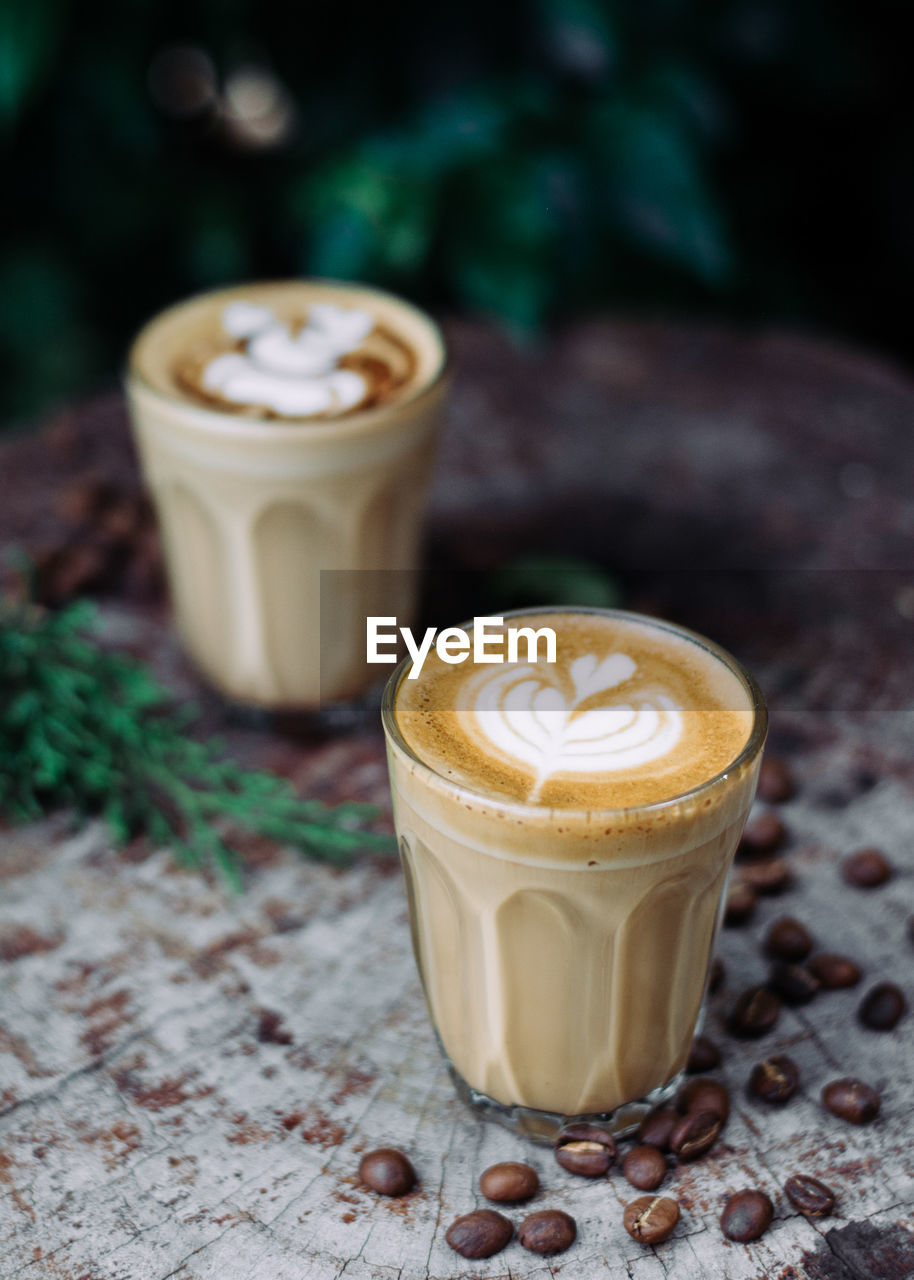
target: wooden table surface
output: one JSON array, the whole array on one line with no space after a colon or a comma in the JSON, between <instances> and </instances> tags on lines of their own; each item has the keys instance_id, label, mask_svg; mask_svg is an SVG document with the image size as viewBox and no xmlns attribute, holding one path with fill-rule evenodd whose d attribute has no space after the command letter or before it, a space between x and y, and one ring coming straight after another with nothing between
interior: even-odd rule
<instances>
[{"instance_id":1,"label":"wooden table surface","mask_svg":"<svg viewBox=\"0 0 914 1280\"><path fill-rule=\"evenodd\" d=\"M481 326L451 325L457 384L432 503L429 598L440 626L461 620L489 570L524 551L588 555L618 572L628 605L658 611L710 633L754 667L772 703L772 745L791 760L800 788L782 807L795 883L783 896L763 899L752 922L721 935L727 981L711 1002L706 1030L725 1052L719 1076L733 1090L733 1117L708 1159L670 1171L663 1190L680 1201L683 1216L671 1241L651 1250L624 1233L621 1209L636 1193L615 1170L607 1180L574 1179L540 1149L480 1120L456 1101L432 1039L413 962L398 868L370 857L337 872L260 841L247 844L252 867L244 896L231 900L203 876L177 871L166 850L113 850L99 825L73 834L64 815L0 835L0 1269L1 1280L419 1280L463 1276L534 1278L877 1280L914 1276L914 1012L889 1033L861 1029L854 1011L875 981L895 980L913 1004L914 724L911 667L914 633L914 382L876 359L803 337L596 321L570 328L536 350L520 351ZM200 696L207 726L221 730L241 757L287 772L308 794L389 802L381 737L375 720L337 735L236 723L197 683L180 655L152 579L116 557L95 580L108 637L145 655L180 693ZM0 446L0 543L40 551L84 542L72 487L100 477L128 498L137 488L119 395L111 393L55 418L42 433ZM775 1030L756 1043L730 1039L722 1022L737 993L767 973L759 943L771 921L786 912L805 921L821 948L853 955L865 969L862 985L783 1012ZM452 1218L480 1205L478 1174L500 1159L530 1160L543 1186L532 1207L558 1206L576 1217L580 1236L571 1251L547 1261L516 1244L487 1262L463 1262L443 1240ZM382 1200L357 1184L359 1153L380 1145L402 1146L415 1162L421 1185L403 1200ZM774 1198L775 1224L758 1244L725 1241L717 1221L727 1194L754 1185ZM787 1051L802 1070L801 1091L781 1110L748 1099L743 1088L753 1063ZM871 1126L853 1127L822 1109L821 1085L850 1074L880 1089L883 1111ZM782 1191L786 1177L801 1170L825 1180L839 1195L835 1216L816 1222L797 1216ZM842 883L838 857L866 844L883 849L898 871L891 883L867 893Z\"/></svg>"}]
</instances>

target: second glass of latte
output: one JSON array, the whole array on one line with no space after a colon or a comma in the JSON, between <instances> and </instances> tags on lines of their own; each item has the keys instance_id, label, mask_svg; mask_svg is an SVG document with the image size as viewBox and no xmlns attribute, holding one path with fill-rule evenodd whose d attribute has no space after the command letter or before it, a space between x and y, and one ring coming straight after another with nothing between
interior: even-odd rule
<instances>
[{"instance_id":1,"label":"second glass of latte","mask_svg":"<svg viewBox=\"0 0 914 1280\"><path fill-rule=\"evenodd\" d=\"M157 508L177 627L187 650L208 680L232 701L280 710L307 710L356 697L376 678L365 662L365 615L394 613L408 624L414 609L420 533L445 390L446 360L442 336L431 318L401 299L374 288L315 279L235 286L189 299L154 318L139 335L130 353L127 380L132 422L143 469ZM322 570L340 571L322 582Z\"/></svg>"},{"instance_id":2,"label":"second glass of latte","mask_svg":"<svg viewBox=\"0 0 914 1280\"><path fill-rule=\"evenodd\" d=\"M430 655L417 679L404 663L387 684L383 707L396 824L408 897L414 949L434 1028L462 1098L533 1139L550 1140L571 1118L596 1117L620 1133L676 1088L698 1025L731 862L753 799L768 722L764 702L755 681L723 650L693 632L646 617L615 611L557 609L505 616L503 624L556 632L556 661L519 650L514 661L478 665Z\"/></svg>"}]
</instances>

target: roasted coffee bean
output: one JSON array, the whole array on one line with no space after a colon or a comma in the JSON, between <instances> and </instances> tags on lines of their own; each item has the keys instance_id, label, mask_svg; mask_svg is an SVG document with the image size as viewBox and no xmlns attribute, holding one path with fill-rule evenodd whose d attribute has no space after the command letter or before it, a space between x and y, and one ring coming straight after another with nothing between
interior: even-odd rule
<instances>
[{"instance_id":1,"label":"roasted coffee bean","mask_svg":"<svg viewBox=\"0 0 914 1280\"><path fill-rule=\"evenodd\" d=\"M416 1176L412 1164L402 1151L391 1148L380 1148L367 1153L361 1157L358 1173L362 1182L377 1193L386 1196L401 1196L410 1191L416 1182Z\"/></svg>"},{"instance_id":2,"label":"roasted coffee bean","mask_svg":"<svg viewBox=\"0 0 914 1280\"><path fill-rule=\"evenodd\" d=\"M517 1162L503 1162L494 1165L485 1170L480 1178L480 1190L485 1197L494 1202L518 1202L526 1200L533 1196L539 1188L538 1172L528 1164Z\"/></svg>"},{"instance_id":3,"label":"roasted coffee bean","mask_svg":"<svg viewBox=\"0 0 914 1280\"><path fill-rule=\"evenodd\" d=\"M594 1177L603 1175L616 1159L616 1147L612 1136L598 1126L581 1123L568 1126L559 1134L554 1151L557 1162L568 1171L583 1176Z\"/></svg>"},{"instance_id":4,"label":"roasted coffee bean","mask_svg":"<svg viewBox=\"0 0 914 1280\"><path fill-rule=\"evenodd\" d=\"M636 1188L647 1191L655 1190L662 1182L667 1172L667 1165L664 1156L654 1145L640 1145L627 1152L622 1165L623 1176Z\"/></svg>"},{"instance_id":5,"label":"roasted coffee bean","mask_svg":"<svg viewBox=\"0 0 914 1280\"><path fill-rule=\"evenodd\" d=\"M713 1111L689 1112L682 1117L673 1130L670 1139L670 1148L681 1163L693 1161L703 1156L712 1148L720 1134L724 1122L718 1113Z\"/></svg>"},{"instance_id":6,"label":"roasted coffee bean","mask_svg":"<svg viewBox=\"0 0 914 1280\"><path fill-rule=\"evenodd\" d=\"M858 1019L866 1028L883 1031L893 1029L906 1011L906 1002L903 992L895 983L885 982L876 985L865 996L858 1009Z\"/></svg>"},{"instance_id":7,"label":"roasted coffee bean","mask_svg":"<svg viewBox=\"0 0 914 1280\"><path fill-rule=\"evenodd\" d=\"M727 1238L738 1243L747 1243L757 1240L767 1231L773 1219L774 1209L772 1201L768 1195L759 1190L752 1189L739 1192L730 1197L725 1204L720 1220L722 1231Z\"/></svg>"},{"instance_id":8,"label":"roasted coffee bean","mask_svg":"<svg viewBox=\"0 0 914 1280\"><path fill-rule=\"evenodd\" d=\"M755 891L751 886L737 880L730 888L728 892L724 916L724 924L731 927L740 925L748 921L755 912L757 904L757 896Z\"/></svg>"},{"instance_id":9,"label":"roasted coffee bean","mask_svg":"<svg viewBox=\"0 0 914 1280\"><path fill-rule=\"evenodd\" d=\"M445 1239L452 1249L467 1259L480 1259L487 1258L502 1250L512 1238L514 1227L509 1220L494 1210L482 1209L457 1218L446 1231Z\"/></svg>"},{"instance_id":10,"label":"roasted coffee bean","mask_svg":"<svg viewBox=\"0 0 914 1280\"><path fill-rule=\"evenodd\" d=\"M893 869L887 858L880 850L872 848L864 848L844 858L841 864L841 870L843 877L848 884L858 888L875 888L885 883L893 876Z\"/></svg>"},{"instance_id":11,"label":"roasted coffee bean","mask_svg":"<svg viewBox=\"0 0 914 1280\"><path fill-rule=\"evenodd\" d=\"M813 946L813 940L808 930L801 922L790 916L783 916L773 922L767 933L764 946L767 953L772 958L796 963L805 960L811 953Z\"/></svg>"},{"instance_id":12,"label":"roasted coffee bean","mask_svg":"<svg viewBox=\"0 0 914 1280\"><path fill-rule=\"evenodd\" d=\"M768 980L768 987L777 994L782 1001L791 1006L798 1006L808 1003L817 995L821 987L819 979L807 968L801 965L780 962L773 965Z\"/></svg>"},{"instance_id":13,"label":"roasted coffee bean","mask_svg":"<svg viewBox=\"0 0 914 1280\"><path fill-rule=\"evenodd\" d=\"M528 1250L539 1255L551 1255L567 1250L576 1239L576 1222L569 1214L557 1209L544 1209L529 1215L521 1224L518 1230L518 1242Z\"/></svg>"},{"instance_id":14,"label":"roasted coffee bean","mask_svg":"<svg viewBox=\"0 0 914 1280\"><path fill-rule=\"evenodd\" d=\"M787 1102L796 1092L799 1082L799 1070L796 1063L786 1055L775 1055L758 1063L751 1072L748 1086L751 1093L758 1098L769 1103L782 1104Z\"/></svg>"},{"instance_id":15,"label":"roasted coffee bean","mask_svg":"<svg viewBox=\"0 0 914 1280\"><path fill-rule=\"evenodd\" d=\"M704 1111L712 1112L720 1117L722 1123L726 1123L730 1113L730 1096L725 1086L712 1078L704 1077L696 1077L682 1085L676 1097L676 1105L680 1113L685 1114Z\"/></svg>"},{"instance_id":16,"label":"roasted coffee bean","mask_svg":"<svg viewBox=\"0 0 914 1280\"><path fill-rule=\"evenodd\" d=\"M711 962L708 981L708 990L710 994L715 994L722 986L725 980L726 972L724 963L720 957L715 956Z\"/></svg>"},{"instance_id":17,"label":"roasted coffee bean","mask_svg":"<svg viewBox=\"0 0 914 1280\"><path fill-rule=\"evenodd\" d=\"M767 755L763 758L760 770L757 789L759 798L767 803L781 803L792 798L796 792L796 783L792 772L786 761L781 757L774 755Z\"/></svg>"},{"instance_id":18,"label":"roasted coffee bean","mask_svg":"<svg viewBox=\"0 0 914 1280\"><path fill-rule=\"evenodd\" d=\"M623 1221L625 1229L632 1238L645 1245L653 1245L661 1243L671 1236L679 1220L680 1210L677 1201L663 1197L643 1196L625 1206Z\"/></svg>"},{"instance_id":19,"label":"roasted coffee bean","mask_svg":"<svg viewBox=\"0 0 914 1280\"><path fill-rule=\"evenodd\" d=\"M831 953L820 953L809 960L807 967L819 981L822 987L827 990L843 989L856 985L862 976L860 967L852 960L846 957Z\"/></svg>"},{"instance_id":20,"label":"roasted coffee bean","mask_svg":"<svg viewBox=\"0 0 914 1280\"><path fill-rule=\"evenodd\" d=\"M764 987L754 987L743 992L737 1000L732 1009L727 1022L728 1029L733 1036L740 1038L758 1038L770 1031L777 1023L780 1012L780 999Z\"/></svg>"},{"instance_id":21,"label":"roasted coffee bean","mask_svg":"<svg viewBox=\"0 0 914 1280\"><path fill-rule=\"evenodd\" d=\"M786 829L783 822L777 814L771 811L765 811L746 823L738 848L739 853L751 856L773 852L783 844L786 838Z\"/></svg>"},{"instance_id":22,"label":"roasted coffee bean","mask_svg":"<svg viewBox=\"0 0 914 1280\"><path fill-rule=\"evenodd\" d=\"M835 1208L836 1198L834 1192L825 1184L812 1176L804 1174L798 1174L790 1177L785 1184L784 1191L793 1206L802 1214L808 1218L821 1218L829 1216Z\"/></svg>"},{"instance_id":23,"label":"roasted coffee bean","mask_svg":"<svg viewBox=\"0 0 914 1280\"><path fill-rule=\"evenodd\" d=\"M871 1122L879 1112L881 1101L880 1095L871 1087L863 1082L852 1078L841 1078L827 1084L822 1090L821 1097L824 1105L834 1115L855 1124L863 1124Z\"/></svg>"},{"instance_id":24,"label":"roasted coffee bean","mask_svg":"<svg viewBox=\"0 0 914 1280\"><path fill-rule=\"evenodd\" d=\"M759 895L775 895L781 893L791 884L793 876L788 864L782 857L763 860L757 860L740 864L740 878Z\"/></svg>"},{"instance_id":25,"label":"roasted coffee bean","mask_svg":"<svg viewBox=\"0 0 914 1280\"><path fill-rule=\"evenodd\" d=\"M721 1064L722 1057L720 1049L709 1039L703 1036L698 1036L693 1040L685 1069L688 1074L702 1074L708 1071L713 1070Z\"/></svg>"},{"instance_id":26,"label":"roasted coffee bean","mask_svg":"<svg viewBox=\"0 0 914 1280\"><path fill-rule=\"evenodd\" d=\"M661 1151L668 1151L670 1138L673 1130L680 1120L680 1112L669 1106L657 1106L642 1119L637 1132L638 1139L643 1144L651 1145Z\"/></svg>"}]
</instances>

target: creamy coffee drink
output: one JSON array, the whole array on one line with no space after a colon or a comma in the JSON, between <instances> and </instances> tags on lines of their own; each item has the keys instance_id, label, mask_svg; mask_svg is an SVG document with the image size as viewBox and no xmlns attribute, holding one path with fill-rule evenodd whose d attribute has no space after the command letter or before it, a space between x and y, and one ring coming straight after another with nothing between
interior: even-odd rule
<instances>
[{"instance_id":1,"label":"creamy coffee drink","mask_svg":"<svg viewBox=\"0 0 914 1280\"><path fill-rule=\"evenodd\" d=\"M508 1108L567 1116L614 1113L670 1084L685 1065L701 1007L729 867L753 797L767 719L757 689L731 658L699 637L663 623L615 611L552 611L510 619L534 630L549 626L557 633L557 661L451 665L432 655L415 682L402 669L390 684L384 710L396 822L410 903L414 945L434 1025L464 1094Z\"/></svg>"},{"instance_id":2,"label":"creamy coffee drink","mask_svg":"<svg viewBox=\"0 0 914 1280\"><path fill-rule=\"evenodd\" d=\"M413 611L419 535L445 388L443 342L435 323L408 303L378 290L332 282L304 280L241 286L196 297L161 314L143 330L131 350L127 384L138 449L159 515L177 624L185 644L204 674L230 698L259 705L293 710L356 695L376 677L365 665L364 615L394 613L408 621ZM349 571L326 577L321 591L321 570ZM410 570L385 577L376 570Z\"/></svg>"}]
</instances>

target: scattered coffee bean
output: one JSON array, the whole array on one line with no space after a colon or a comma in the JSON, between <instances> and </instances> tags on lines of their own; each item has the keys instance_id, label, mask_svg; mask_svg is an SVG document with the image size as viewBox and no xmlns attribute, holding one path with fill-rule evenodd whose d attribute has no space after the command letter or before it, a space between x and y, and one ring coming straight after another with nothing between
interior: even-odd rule
<instances>
[{"instance_id":1,"label":"scattered coffee bean","mask_svg":"<svg viewBox=\"0 0 914 1280\"><path fill-rule=\"evenodd\" d=\"M743 881L759 894L766 895L780 894L791 884L793 876L788 863L781 857L744 863L740 867L740 875Z\"/></svg>"},{"instance_id":2,"label":"scattered coffee bean","mask_svg":"<svg viewBox=\"0 0 914 1280\"><path fill-rule=\"evenodd\" d=\"M728 892L724 917L725 926L738 926L748 921L755 912L757 904L757 896L755 890L749 885L737 880L730 888Z\"/></svg>"},{"instance_id":3,"label":"scattered coffee bean","mask_svg":"<svg viewBox=\"0 0 914 1280\"><path fill-rule=\"evenodd\" d=\"M518 1239L520 1244L531 1252L541 1255L551 1255L567 1250L576 1239L576 1222L570 1215L558 1209L544 1209L531 1214L521 1224L518 1230Z\"/></svg>"},{"instance_id":4,"label":"scattered coffee bean","mask_svg":"<svg viewBox=\"0 0 914 1280\"><path fill-rule=\"evenodd\" d=\"M685 1069L688 1074L701 1074L716 1069L721 1063L722 1057L720 1049L709 1038L702 1036L698 1036L693 1040Z\"/></svg>"},{"instance_id":5,"label":"scattered coffee bean","mask_svg":"<svg viewBox=\"0 0 914 1280\"><path fill-rule=\"evenodd\" d=\"M711 1150L718 1138L724 1123L720 1115L713 1111L689 1112L680 1119L670 1135L670 1148L681 1163L691 1162L701 1157Z\"/></svg>"},{"instance_id":6,"label":"scattered coffee bean","mask_svg":"<svg viewBox=\"0 0 914 1280\"><path fill-rule=\"evenodd\" d=\"M782 1104L787 1102L796 1092L799 1082L799 1070L795 1062L786 1055L775 1055L758 1063L751 1072L748 1086L751 1093L758 1098L769 1103Z\"/></svg>"},{"instance_id":7,"label":"scattered coffee bean","mask_svg":"<svg viewBox=\"0 0 914 1280\"><path fill-rule=\"evenodd\" d=\"M762 760L757 787L759 798L768 803L781 803L792 798L796 792L796 783L792 772L784 759L775 755L766 755Z\"/></svg>"},{"instance_id":8,"label":"scattered coffee bean","mask_svg":"<svg viewBox=\"0 0 914 1280\"><path fill-rule=\"evenodd\" d=\"M730 1013L727 1024L729 1032L737 1038L759 1038L772 1029L777 1022L780 1012L780 1000L775 994L763 987L754 987L745 991L739 996Z\"/></svg>"},{"instance_id":9,"label":"scattered coffee bean","mask_svg":"<svg viewBox=\"0 0 914 1280\"><path fill-rule=\"evenodd\" d=\"M910 942L914 943L914 915L908 916L907 925L907 935Z\"/></svg>"},{"instance_id":10,"label":"scattered coffee bean","mask_svg":"<svg viewBox=\"0 0 914 1280\"><path fill-rule=\"evenodd\" d=\"M808 968L819 981L822 987L827 990L843 989L856 985L862 976L860 967L852 960L840 955L829 953L821 953L809 959Z\"/></svg>"},{"instance_id":11,"label":"scattered coffee bean","mask_svg":"<svg viewBox=\"0 0 914 1280\"><path fill-rule=\"evenodd\" d=\"M502 1162L487 1168L480 1177L480 1190L485 1197L494 1202L518 1202L526 1200L533 1196L539 1188L538 1172L528 1164L517 1162Z\"/></svg>"},{"instance_id":12,"label":"scattered coffee bean","mask_svg":"<svg viewBox=\"0 0 914 1280\"><path fill-rule=\"evenodd\" d=\"M361 1157L358 1173L362 1182L377 1193L386 1196L401 1196L410 1191L416 1183L416 1176L412 1164L403 1152L393 1148L380 1148L367 1153Z\"/></svg>"},{"instance_id":13,"label":"scattered coffee bean","mask_svg":"<svg viewBox=\"0 0 914 1280\"><path fill-rule=\"evenodd\" d=\"M906 1002L903 992L895 983L885 982L876 985L865 996L858 1009L858 1020L869 1029L883 1031L893 1029L906 1011Z\"/></svg>"},{"instance_id":14,"label":"scattered coffee bean","mask_svg":"<svg viewBox=\"0 0 914 1280\"><path fill-rule=\"evenodd\" d=\"M720 1222L723 1233L728 1239L740 1243L748 1243L759 1239L769 1228L773 1219L774 1207L770 1197L762 1191L753 1189L738 1192L728 1199L721 1215Z\"/></svg>"},{"instance_id":15,"label":"scattered coffee bean","mask_svg":"<svg viewBox=\"0 0 914 1280\"><path fill-rule=\"evenodd\" d=\"M654 1145L640 1145L628 1152L622 1164L623 1176L636 1188L647 1191L655 1190L662 1182L667 1172L667 1165L664 1156Z\"/></svg>"},{"instance_id":16,"label":"scattered coffee bean","mask_svg":"<svg viewBox=\"0 0 914 1280\"><path fill-rule=\"evenodd\" d=\"M612 1136L598 1126L582 1123L568 1126L559 1134L554 1151L557 1162L568 1171L583 1176L594 1177L603 1175L616 1159L616 1147Z\"/></svg>"},{"instance_id":17,"label":"scattered coffee bean","mask_svg":"<svg viewBox=\"0 0 914 1280\"><path fill-rule=\"evenodd\" d=\"M809 956L813 947L813 940L808 930L801 922L790 916L782 916L773 923L767 933L764 945L767 953L771 958L792 962L801 962Z\"/></svg>"},{"instance_id":18,"label":"scattered coffee bean","mask_svg":"<svg viewBox=\"0 0 914 1280\"><path fill-rule=\"evenodd\" d=\"M680 1120L680 1113L670 1106L657 1106L642 1119L637 1132L638 1139L643 1144L651 1145L661 1151L668 1151L670 1137L673 1130Z\"/></svg>"},{"instance_id":19,"label":"scattered coffee bean","mask_svg":"<svg viewBox=\"0 0 914 1280\"><path fill-rule=\"evenodd\" d=\"M725 1124L730 1115L730 1096L725 1086L712 1078L704 1077L696 1077L682 1085L677 1095L676 1106L681 1114L704 1111L714 1112Z\"/></svg>"},{"instance_id":20,"label":"scattered coffee bean","mask_svg":"<svg viewBox=\"0 0 914 1280\"><path fill-rule=\"evenodd\" d=\"M780 962L773 965L768 980L768 987L779 996L782 1001L791 1006L798 1006L808 1003L817 995L821 987L819 979L807 968L801 965Z\"/></svg>"},{"instance_id":21,"label":"scattered coffee bean","mask_svg":"<svg viewBox=\"0 0 914 1280\"><path fill-rule=\"evenodd\" d=\"M741 837L738 852L752 856L773 852L783 844L786 838L786 829L783 822L777 814L771 811L766 811L747 822Z\"/></svg>"},{"instance_id":22,"label":"scattered coffee bean","mask_svg":"<svg viewBox=\"0 0 914 1280\"><path fill-rule=\"evenodd\" d=\"M720 957L715 956L712 960L709 972L708 985L709 994L715 994L722 986L725 979L726 972L724 963Z\"/></svg>"},{"instance_id":23,"label":"scattered coffee bean","mask_svg":"<svg viewBox=\"0 0 914 1280\"><path fill-rule=\"evenodd\" d=\"M509 1220L494 1210L482 1209L457 1218L446 1231L445 1239L452 1249L467 1259L480 1259L487 1258L502 1250L513 1237L513 1225Z\"/></svg>"},{"instance_id":24,"label":"scattered coffee bean","mask_svg":"<svg viewBox=\"0 0 914 1280\"><path fill-rule=\"evenodd\" d=\"M834 1115L855 1124L863 1124L871 1122L879 1112L881 1101L880 1095L871 1087L863 1082L852 1078L842 1078L829 1083L822 1089L821 1096L824 1105Z\"/></svg>"},{"instance_id":25,"label":"scattered coffee bean","mask_svg":"<svg viewBox=\"0 0 914 1280\"><path fill-rule=\"evenodd\" d=\"M865 848L845 857L841 864L841 872L846 882L855 887L862 888L875 888L885 883L893 876L893 869L887 858L879 849Z\"/></svg>"},{"instance_id":26,"label":"scattered coffee bean","mask_svg":"<svg viewBox=\"0 0 914 1280\"><path fill-rule=\"evenodd\" d=\"M835 1208L836 1198L834 1192L825 1184L812 1176L804 1174L798 1174L790 1177L785 1184L784 1191L793 1206L807 1218L821 1218L829 1216Z\"/></svg>"},{"instance_id":27,"label":"scattered coffee bean","mask_svg":"<svg viewBox=\"0 0 914 1280\"><path fill-rule=\"evenodd\" d=\"M625 1229L632 1238L645 1245L655 1245L667 1240L673 1232L679 1220L680 1210L677 1201L663 1197L643 1196L625 1206L623 1221Z\"/></svg>"}]
</instances>

